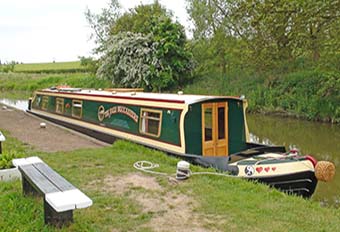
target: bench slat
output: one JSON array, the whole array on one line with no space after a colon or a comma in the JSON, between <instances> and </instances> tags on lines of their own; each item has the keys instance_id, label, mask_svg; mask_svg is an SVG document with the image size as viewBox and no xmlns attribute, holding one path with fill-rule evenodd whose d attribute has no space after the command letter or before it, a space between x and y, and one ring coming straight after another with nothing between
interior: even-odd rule
<instances>
[{"instance_id":1,"label":"bench slat","mask_svg":"<svg viewBox=\"0 0 340 232\"><path fill-rule=\"evenodd\" d=\"M45 198L48 203L58 212L62 212L64 211L77 209L84 208L88 207L92 205L92 200L79 190L77 189L67 191L63 192L59 192L47 194Z\"/></svg>"},{"instance_id":2,"label":"bench slat","mask_svg":"<svg viewBox=\"0 0 340 232\"><path fill-rule=\"evenodd\" d=\"M19 169L23 175L27 177L26 179L33 185L35 186L37 190L38 190L44 194L50 193L57 192L59 191L57 187L50 182L50 181L46 179L46 177L41 174L32 164L28 164L30 165L25 165L19 166Z\"/></svg>"},{"instance_id":3,"label":"bench slat","mask_svg":"<svg viewBox=\"0 0 340 232\"><path fill-rule=\"evenodd\" d=\"M69 190L76 189L75 187L64 178L47 165L47 164L43 162L41 163L37 163L33 164L34 167L40 171L43 176L44 176L49 180L61 191L65 191Z\"/></svg>"}]
</instances>

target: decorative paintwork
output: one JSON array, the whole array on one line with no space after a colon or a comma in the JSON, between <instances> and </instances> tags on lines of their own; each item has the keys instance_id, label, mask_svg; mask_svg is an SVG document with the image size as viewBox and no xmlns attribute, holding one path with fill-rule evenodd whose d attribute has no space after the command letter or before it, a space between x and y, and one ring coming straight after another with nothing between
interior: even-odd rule
<instances>
[{"instance_id":1,"label":"decorative paintwork","mask_svg":"<svg viewBox=\"0 0 340 232\"><path fill-rule=\"evenodd\" d=\"M127 115L129 117L137 123L139 118L137 114L135 112L128 108L124 106L115 106L108 109L104 109L106 108L102 105L101 104L98 108L98 118L101 123L105 118L111 118L112 115L119 113Z\"/></svg>"}]
</instances>

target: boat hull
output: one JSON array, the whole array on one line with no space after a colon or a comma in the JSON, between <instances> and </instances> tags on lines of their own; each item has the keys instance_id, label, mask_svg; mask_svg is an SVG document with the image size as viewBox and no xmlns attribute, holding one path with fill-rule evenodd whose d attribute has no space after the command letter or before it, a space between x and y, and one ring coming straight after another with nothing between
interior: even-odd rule
<instances>
[{"instance_id":1,"label":"boat hull","mask_svg":"<svg viewBox=\"0 0 340 232\"><path fill-rule=\"evenodd\" d=\"M264 183L281 191L290 194L301 196L305 198L311 197L314 192L316 188L317 182L318 182L313 171L305 171L297 173L290 173L285 175L271 176L255 178L246 178L253 181L257 181L261 183Z\"/></svg>"},{"instance_id":2,"label":"boat hull","mask_svg":"<svg viewBox=\"0 0 340 232\"><path fill-rule=\"evenodd\" d=\"M28 110L27 112L38 117L45 119L54 123L65 127L81 133L97 139L104 142L112 144L117 138L108 134L85 127L79 126L68 122L63 120L60 120L39 114Z\"/></svg>"}]
</instances>

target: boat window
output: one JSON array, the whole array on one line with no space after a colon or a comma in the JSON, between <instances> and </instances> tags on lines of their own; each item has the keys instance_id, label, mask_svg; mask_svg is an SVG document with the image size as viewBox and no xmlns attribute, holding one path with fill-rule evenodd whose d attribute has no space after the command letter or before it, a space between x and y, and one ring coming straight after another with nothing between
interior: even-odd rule
<instances>
[{"instance_id":1,"label":"boat window","mask_svg":"<svg viewBox=\"0 0 340 232\"><path fill-rule=\"evenodd\" d=\"M73 100L72 103L72 116L77 118L81 118L82 116L82 101L78 100Z\"/></svg>"},{"instance_id":2,"label":"boat window","mask_svg":"<svg viewBox=\"0 0 340 232\"><path fill-rule=\"evenodd\" d=\"M64 99L62 98L56 98L56 112L62 114L64 113Z\"/></svg>"},{"instance_id":3,"label":"boat window","mask_svg":"<svg viewBox=\"0 0 340 232\"><path fill-rule=\"evenodd\" d=\"M205 141L211 141L212 139L212 108L206 108L204 111L204 123L205 135L204 137Z\"/></svg>"},{"instance_id":4,"label":"boat window","mask_svg":"<svg viewBox=\"0 0 340 232\"><path fill-rule=\"evenodd\" d=\"M42 98L41 109L46 110L47 110L48 104L48 98L50 97L46 96L43 96Z\"/></svg>"},{"instance_id":5,"label":"boat window","mask_svg":"<svg viewBox=\"0 0 340 232\"><path fill-rule=\"evenodd\" d=\"M141 133L146 134L152 136L158 137L160 136L161 128L162 115L162 111L147 109L141 109L140 131Z\"/></svg>"},{"instance_id":6,"label":"boat window","mask_svg":"<svg viewBox=\"0 0 340 232\"><path fill-rule=\"evenodd\" d=\"M225 139L225 107L218 107L218 139Z\"/></svg>"}]
</instances>

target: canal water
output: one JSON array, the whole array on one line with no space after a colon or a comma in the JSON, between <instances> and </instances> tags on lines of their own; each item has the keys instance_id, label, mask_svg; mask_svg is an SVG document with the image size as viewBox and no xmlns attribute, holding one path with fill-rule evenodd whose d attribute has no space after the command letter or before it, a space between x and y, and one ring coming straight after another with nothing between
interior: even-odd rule
<instances>
[{"instance_id":1,"label":"canal water","mask_svg":"<svg viewBox=\"0 0 340 232\"><path fill-rule=\"evenodd\" d=\"M337 170L334 180L328 183L319 182L316 191L313 196L312 199L321 203L322 205L340 207L340 125L335 125L324 123L311 122L307 121L288 118L250 114L250 116L248 113L247 118L249 129L252 135L251 138L256 141L261 143L279 145L284 145L287 149L296 148L303 154L308 154L312 155L319 160L325 160L333 162L337 168ZM14 100L2 98L0 102L21 110L26 110L28 105L28 100Z\"/></svg>"},{"instance_id":2,"label":"canal water","mask_svg":"<svg viewBox=\"0 0 340 232\"><path fill-rule=\"evenodd\" d=\"M0 98L0 103L2 103L8 106L10 106L14 108L19 109L24 111L27 110L28 106L28 101L26 100L15 100L4 98Z\"/></svg>"}]
</instances>

